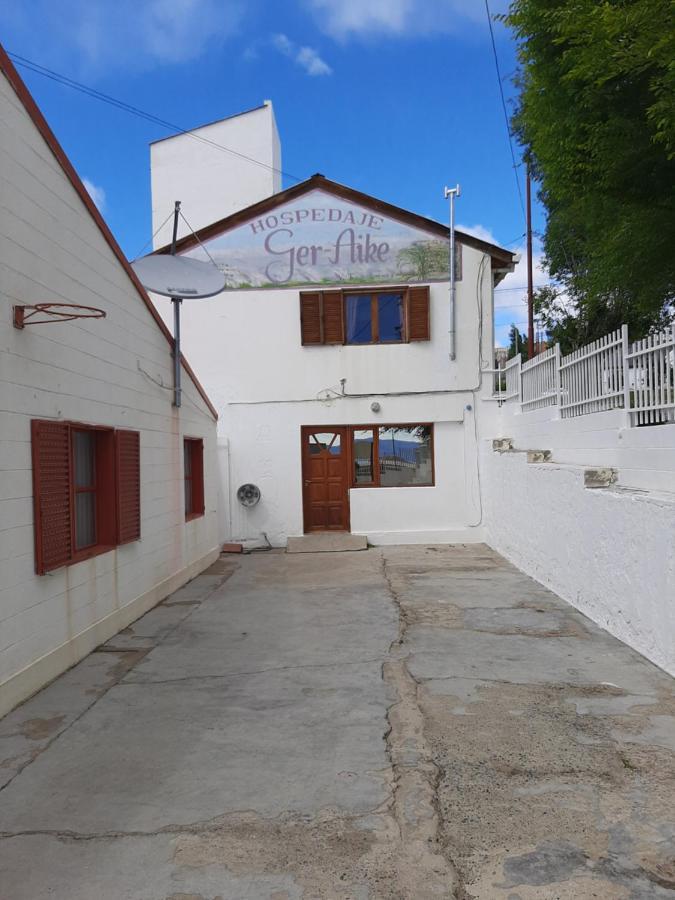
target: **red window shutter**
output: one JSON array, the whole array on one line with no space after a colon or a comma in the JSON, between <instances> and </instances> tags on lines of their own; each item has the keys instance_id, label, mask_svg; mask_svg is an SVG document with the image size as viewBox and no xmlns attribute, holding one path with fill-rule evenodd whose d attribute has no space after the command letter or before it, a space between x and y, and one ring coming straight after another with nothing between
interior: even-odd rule
<instances>
[{"instance_id":1,"label":"red window shutter","mask_svg":"<svg viewBox=\"0 0 675 900\"><path fill-rule=\"evenodd\" d=\"M410 286L408 290L408 341L430 341L430 311L429 286Z\"/></svg>"},{"instance_id":2,"label":"red window shutter","mask_svg":"<svg viewBox=\"0 0 675 900\"><path fill-rule=\"evenodd\" d=\"M191 440L192 456L192 502L194 515L203 515L205 510L204 497L204 477L203 454L203 439Z\"/></svg>"},{"instance_id":3,"label":"red window shutter","mask_svg":"<svg viewBox=\"0 0 675 900\"><path fill-rule=\"evenodd\" d=\"M300 299L301 323L301 339L303 345L323 344L322 311L321 292L300 292Z\"/></svg>"},{"instance_id":4,"label":"red window shutter","mask_svg":"<svg viewBox=\"0 0 675 900\"><path fill-rule=\"evenodd\" d=\"M123 544L139 540L141 531L140 502L140 435L138 431L120 430L115 432L116 455L117 511L117 544Z\"/></svg>"},{"instance_id":5,"label":"red window shutter","mask_svg":"<svg viewBox=\"0 0 675 900\"><path fill-rule=\"evenodd\" d=\"M33 474L35 549L37 574L42 574L65 564L71 559L73 552L71 490L71 461L70 430L68 424L57 422L33 420L31 424Z\"/></svg>"},{"instance_id":6,"label":"red window shutter","mask_svg":"<svg viewBox=\"0 0 675 900\"><path fill-rule=\"evenodd\" d=\"M324 343L329 344L340 344L344 343L344 327L343 298L342 291L323 291L323 317Z\"/></svg>"}]
</instances>

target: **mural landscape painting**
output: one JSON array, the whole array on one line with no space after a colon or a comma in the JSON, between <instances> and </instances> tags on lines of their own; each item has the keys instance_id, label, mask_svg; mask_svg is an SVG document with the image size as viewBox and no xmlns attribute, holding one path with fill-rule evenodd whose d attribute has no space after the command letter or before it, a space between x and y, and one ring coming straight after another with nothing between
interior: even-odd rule
<instances>
[{"instance_id":1,"label":"mural landscape painting","mask_svg":"<svg viewBox=\"0 0 675 900\"><path fill-rule=\"evenodd\" d=\"M436 235L381 215L322 191L316 190L212 239L205 244L208 253L225 274L230 289L289 287L293 286L348 283L361 284L387 281L422 282L448 279L448 241ZM198 246L188 253L196 258L207 259L205 250Z\"/></svg>"}]
</instances>

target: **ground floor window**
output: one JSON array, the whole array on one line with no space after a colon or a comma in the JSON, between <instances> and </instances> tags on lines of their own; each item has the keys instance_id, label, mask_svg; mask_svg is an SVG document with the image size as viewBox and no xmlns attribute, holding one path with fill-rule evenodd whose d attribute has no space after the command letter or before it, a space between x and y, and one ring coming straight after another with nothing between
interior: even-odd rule
<instances>
[{"instance_id":1,"label":"ground floor window","mask_svg":"<svg viewBox=\"0 0 675 900\"><path fill-rule=\"evenodd\" d=\"M185 516L188 520L204 515L203 445L203 439L187 438L184 441L184 481L185 503Z\"/></svg>"},{"instance_id":2,"label":"ground floor window","mask_svg":"<svg viewBox=\"0 0 675 900\"><path fill-rule=\"evenodd\" d=\"M140 436L138 432L70 422L34 420L31 424L32 440L36 571L40 574L109 550L118 545L140 539Z\"/></svg>"},{"instance_id":3,"label":"ground floor window","mask_svg":"<svg viewBox=\"0 0 675 900\"><path fill-rule=\"evenodd\" d=\"M434 484L433 428L431 424L402 424L378 426L351 427L352 462L352 487L364 487L429 486Z\"/></svg>"}]
</instances>

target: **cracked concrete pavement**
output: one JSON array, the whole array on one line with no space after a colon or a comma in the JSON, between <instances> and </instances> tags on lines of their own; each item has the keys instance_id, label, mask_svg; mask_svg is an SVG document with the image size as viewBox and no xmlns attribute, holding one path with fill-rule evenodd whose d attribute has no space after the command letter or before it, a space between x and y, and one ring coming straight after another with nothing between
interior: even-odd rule
<instances>
[{"instance_id":1,"label":"cracked concrete pavement","mask_svg":"<svg viewBox=\"0 0 675 900\"><path fill-rule=\"evenodd\" d=\"M675 682L481 544L467 547L396 547L333 555L268 552L220 561L0 722L0 900L364 900L448 898L491 900L632 900L675 897Z\"/></svg>"}]
</instances>

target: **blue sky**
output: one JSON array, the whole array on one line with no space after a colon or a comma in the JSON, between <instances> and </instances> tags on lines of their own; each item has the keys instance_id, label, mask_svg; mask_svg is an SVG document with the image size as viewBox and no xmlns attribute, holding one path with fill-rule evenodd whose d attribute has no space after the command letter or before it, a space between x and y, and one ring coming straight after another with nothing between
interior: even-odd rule
<instances>
[{"instance_id":1,"label":"blue sky","mask_svg":"<svg viewBox=\"0 0 675 900\"><path fill-rule=\"evenodd\" d=\"M483 0L180 0L19 0L0 9L0 27L5 48L187 129L272 99L281 137L284 171L303 179L316 172L421 214L447 221L443 185L461 183L463 193L457 204L457 224L514 249L523 249L524 217L516 189ZM19 67L21 73L80 175L84 178L124 251L133 259L150 237L149 142L170 132ZM510 321L525 324L523 263L497 293L500 344ZM503 25L495 23L497 47L507 100L515 95L511 80L516 64L514 43ZM534 212L534 230L543 230L543 214L537 205ZM491 0L492 12L504 11L507 0Z\"/></svg>"}]
</instances>

